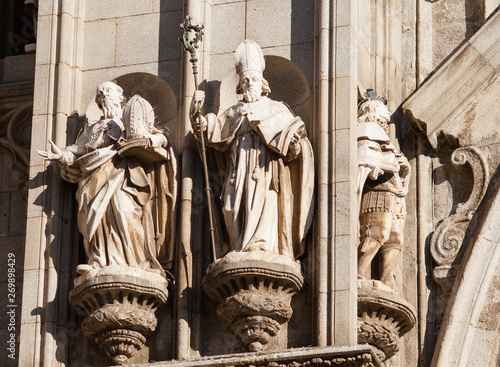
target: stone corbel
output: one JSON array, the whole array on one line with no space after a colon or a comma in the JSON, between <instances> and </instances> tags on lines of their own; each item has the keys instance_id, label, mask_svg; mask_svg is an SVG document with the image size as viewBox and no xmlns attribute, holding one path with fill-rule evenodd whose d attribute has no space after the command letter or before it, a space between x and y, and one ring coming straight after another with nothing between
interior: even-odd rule
<instances>
[{"instance_id":1,"label":"stone corbel","mask_svg":"<svg viewBox=\"0 0 500 367\"><path fill-rule=\"evenodd\" d=\"M109 266L101 269L89 271L74 280L75 288L70 291L70 303L83 318L81 325L84 335L93 340L106 355L112 360L115 365L123 365L143 347L146 341L146 337L154 331L157 325L156 310L168 300L168 281L160 275L150 271L122 266Z\"/></svg>"},{"instance_id":2,"label":"stone corbel","mask_svg":"<svg viewBox=\"0 0 500 367\"><path fill-rule=\"evenodd\" d=\"M281 326L289 321L292 315L291 300L294 294L301 290L303 283L301 272L300 263L285 255L280 255L262 251L232 252L210 265L203 280L203 287L208 296L218 303L217 315L222 324L234 334L249 351L259 351L264 349L271 339L276 336Z\"/></svg>"},{"instance_id":3,"label":"stone corbel","mask_svg":"<svg viewBox=\"0 0 500 367\"><path fill-rule=\"evenodd\" d=\"M468 163L472 169L474 181L472 191L467 201L457 205L455 213L445 219L437 226L430 243L430 248L432 256L437 265L433 270L433 274L435 281L439 284L443 291L446 298L449 296L460 264L459 254L463 246L463 240L470 221L483 198L490 180L490 176L486 159L481 151L476 147L462 147L455 150L451 156L451 162L456 166Z\"/></svg>"}]
</instances>

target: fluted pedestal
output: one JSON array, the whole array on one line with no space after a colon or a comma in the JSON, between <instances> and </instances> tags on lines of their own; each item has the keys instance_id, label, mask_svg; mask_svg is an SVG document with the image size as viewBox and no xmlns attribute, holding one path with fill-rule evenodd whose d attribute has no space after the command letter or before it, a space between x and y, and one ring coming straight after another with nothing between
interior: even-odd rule
<instances>
[{"instance_id":1,"label":"fluted pedestal","mask_svg":"<svg viewBox=\"0 0 500 367\"><path fill-rule=\"evenodd\" d=\"M210 265L203 280L203 287L208 296L219 304L217 308L217 315L222 324L234 334L245 346L250 351L259 351L264 349L272 337L276 336L281 326L289 321L292 315L291 300L294 294L302 288L303 280L301 273L300 264L288 256L274 254L262 251L253 251L251 252L232 252Z\"/></svg>"},{"instance_id":2,"label":"fluted pedestal","mask_svg":"<svg viewBox=\"0 0 500 367\"><path fill-rule=\"evenodd\" d=\"M70 291L70 302L80 316L84 316L81 327L85 335L96 342L100 349L116 364L125 364L137 351L141 349L146 341L146 337L155 330L157 323L155 312L158 307L167 301L168 295L168 281L157 273L136 268L112 266L101 269L88 271L75 280L75 288Z\"/></svg>"}]
</instances>

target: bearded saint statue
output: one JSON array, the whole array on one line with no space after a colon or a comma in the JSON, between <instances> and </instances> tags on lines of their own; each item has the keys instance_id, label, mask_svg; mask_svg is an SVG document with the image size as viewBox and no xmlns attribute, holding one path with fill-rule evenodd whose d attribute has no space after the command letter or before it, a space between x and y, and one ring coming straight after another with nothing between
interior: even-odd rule
<instances>
[{"instance_id":1,"label":"bearded saint statue","mask_svg":"<svg viewBox=\"0 0 500 367\"><path fill-rule=\"evenodd\" d=\"M62 150L49 140L50 150L37 152L44 158L58 162L61 176L67 181L79 184L76 196L78 203L78 227L83 236L88 263L79 265L76 270L81 274L92 269L98 269L113 265L136 267L166 275L163 269L171 267L173 254L176 196L176 158L168 135L154 127L154 110L147 101L139 96L133 96L123 111L122 106L124 99L122 87L108 81L98 85L95 101L104 114L97 122L87 123L74 144Z\"/></svg>"},{"instance_id":2,"label":"bearded saint statue","mask_svg":"<svg viewBox=\"0 0 500 367\"><path fill-rule=\"evenodd\" d=\"M222 187L220 197L220 205L225 226L223 235L219 237L217 253L219 257L231 251L264 251L296 258L303 254L306 234L311 224L313 212L314 169L312 147L306 135L305 125L284 103L272 100L266 96L270 93L269 83L263 78L265 63L261 48L254 41L244 40L236 51L236 70L239 76L238 94L243 95L241 101L228 109L218 118L214 113L203 116L199 113L205 98L204 91L196 91L191 106L191 122L196 135L204 134L208 147L213 148L217 159L218 170L221 174Z\"/></svg>"}]
</instances>

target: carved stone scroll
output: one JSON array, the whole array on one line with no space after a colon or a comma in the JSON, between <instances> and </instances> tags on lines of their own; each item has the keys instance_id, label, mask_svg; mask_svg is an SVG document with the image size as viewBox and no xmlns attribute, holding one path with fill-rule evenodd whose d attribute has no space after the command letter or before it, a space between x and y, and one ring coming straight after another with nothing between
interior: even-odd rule
<instances>
[{"instance_id":1,"label":"carved stone scroll","mask_svg":"<svg viewBox=\"0 0 500 367\"><path fill-rule=\"evenodd\" d=\"M455 165L460 165L469 164L473 172L474 182L471 193L467 201L456 206L455 213L442 221L437 227L431 239L430 246L431 254L437 265L433 270L433 276L436 281L441 287L446 297L448 296L452 288L457 271L458 264L455 263L458 255L463 244L465 233L471 219L484 196L490 180L488 167L485 157L477 147L462 147L455 150L451 156L451 162Z\"/></svg>"}]
</instances>

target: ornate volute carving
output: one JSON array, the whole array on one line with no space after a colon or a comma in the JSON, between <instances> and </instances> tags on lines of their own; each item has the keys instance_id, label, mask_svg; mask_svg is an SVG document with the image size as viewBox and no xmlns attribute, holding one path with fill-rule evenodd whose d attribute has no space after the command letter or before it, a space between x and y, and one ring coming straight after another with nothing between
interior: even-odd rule
<instances>
[{"instance_id":1,"label":"ornate volute carving","mask_svg":"<svg viewBox=\"0 0 500 367\"><path fill-rule=\"evenodd\" d=\"M488 167L486 159L479 149L471 146L458 148L451 154L451 162L455 165L460 165L469 164L473 172L474 182L471 193L467 201L457 205L454 214L443 220L437 227L431 239L430 246L431 254L437 265L433 270L434 279L441 286L446 297L449 295L456 275L458 265L454 263L462 246L465 233L470 221L486 192L490 179Z\"/></svg>"}]
</instances>

